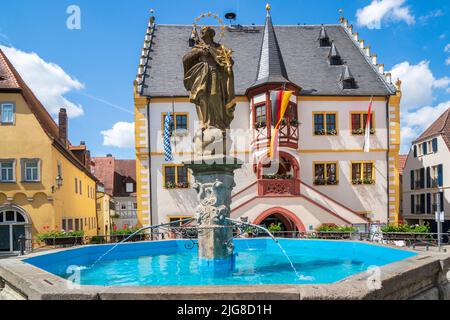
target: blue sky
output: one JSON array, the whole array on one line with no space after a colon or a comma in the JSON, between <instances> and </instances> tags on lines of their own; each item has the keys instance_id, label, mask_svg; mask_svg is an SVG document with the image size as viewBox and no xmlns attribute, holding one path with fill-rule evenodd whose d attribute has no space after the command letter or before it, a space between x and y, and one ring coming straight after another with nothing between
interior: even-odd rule
<instances>
[{"instance_id":1,"label":"blue sky","mask_svg":"<svg viewBox=\"0 0 450 320\"><path fill-rule=\"evenodd\" d=\"M131 132L133 117L133 84L150 8L154 8L157 23L190 24L198 14L209 11L221 14L231 10L237 12L239 24L263 24L265 0L218 0L214 1L198 0L185 1L173 0L135 0L131 1L83 0L3 0L2 5L2 17L0 21L0 46L14 48L7 50L7 54L52 114L62 104L69 104L71 141L75 144L82 140L86 141L93 154L99 156L111 153L120 158L134 158ZM334 0L310 1L300 0L280 1L271 1L274 24L304 24L337 23L339 17L338 8L344 9L344 15L377 54L380 62L403 80L405 98L402 112L404 145L402 150L407 150L409 142L450 105L450 0L358 0L354 1ZM69 16L66 12L69 5L77 5L81 10L81 30L69 30L65 24ZM107 135L106 146L103 132ZM46 71L47 77L41 76Z\"/></svg>"}]
</instances>

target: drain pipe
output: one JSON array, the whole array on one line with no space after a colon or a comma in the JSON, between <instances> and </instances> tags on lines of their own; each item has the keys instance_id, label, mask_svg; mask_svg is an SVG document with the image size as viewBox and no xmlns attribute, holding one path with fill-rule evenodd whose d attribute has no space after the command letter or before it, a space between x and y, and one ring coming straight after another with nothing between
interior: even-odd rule
<instances>
[{"instance_id":1,"label":"drain pipe","mask_svg":"<svg viewBox=\"0 0 450 320\"><path fill-rule=\"evenodd\" d=\"M148 164L149 190L149 216L150 226L153 226L153 200L152 179L152 167L151 146L150 121L150 99L148 96L147 101L147 107L146 111L147 115L147 130L148 152L148 160L149 158ZM151 236L151 240L153 241L154 240L153 235L153 231L152 229Z\"/></svg>"},{"instance_id":2,"label":"drain pipe","mask_svg":"<svg viewBox=\"0 0 450 320\"><path fill-rule=\"evenodd\" d=\"M390 97L388 95L386 98L386 103L387 125L387 150L388 148L386 160L387 160L387 224L390 225L390 165L389 165L391 145L391 126L389 105L389 101Z\"/></svg>"}]
</instances>

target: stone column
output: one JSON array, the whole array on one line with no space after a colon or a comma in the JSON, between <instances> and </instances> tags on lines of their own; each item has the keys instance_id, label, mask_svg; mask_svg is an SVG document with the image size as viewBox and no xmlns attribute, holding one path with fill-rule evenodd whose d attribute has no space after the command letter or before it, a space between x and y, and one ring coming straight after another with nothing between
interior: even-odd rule
<instances>
[{"instance_id":1,"label":"stone column","mask_svg":"<svg viewBox=\"0 0 450 320\"><path fill-rule=\"evenodd\" d=\"M220 156L210 156L201 158L201 160L193 160L184 164L187 168L191 169L196 182L192 187L196 190L200 204L197 208L196 212L199 234L199 257L201 267L214 271L228 271L232 269L234 265L234 254L232 224L226 219L230 217L231 193L235 186L234 175L234 171L242 167L242 162L236 158Z\"/></svg>"}]
</instances>

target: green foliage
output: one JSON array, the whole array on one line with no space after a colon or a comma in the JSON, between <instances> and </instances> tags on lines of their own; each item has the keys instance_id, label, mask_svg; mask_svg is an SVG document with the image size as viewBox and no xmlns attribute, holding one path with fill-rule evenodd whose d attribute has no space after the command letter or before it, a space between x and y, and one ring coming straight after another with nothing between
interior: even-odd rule
<instances>
[{"instance_id":1,"label":"green foliage","mask_svg":"<svg viewBox=\"0 0 450 320\"><path fill-rule=\"evenodd\" d=\"M346 226L327 225L325 225L327 224L323 225L316 230L319 232L349 232L347 233L355 232L356 230L355 228Z\"/></svg>"},{"instance_id":2,"label":"green foliage","mask_svg":"<svg viewBox=\"0 0 450 320\"><path fill-rule=\"evenodd\" d=\"M120 229L114 230L111 233L112 236L119 236L123 235L124 236L128 236L133 234L139 230L139 228L137 227L130 228L129 226L125 226L124 228L119 230Z\"/></svg>"},{"instance_id":3,"label":"green foliage","mask_svg":"<svg viewBox=\"0 0 450 320\"><path fill-rule=\"evenodd\" d=\"M273 223L267 228L269 232L274 233L281 232L282 230L281 222L277 224Z\"/></svg>"},{"instance_id":4,"label":"green foliage","mask_svg":"<svg viewBox=\"0 0 450 320\"><path fill-rule=\"evenodd\" d=\"M84 237L84 231L75 231L67 232L63 230L62 231L58 231L54 230L56 231L52 231L38 235L37 238L40 242L44 242L46 239L63 238L75 238Z\"/></svg>"},{"instance_id":5,"label":"green foliage","mask_svg":"<svg viewBox=\"0 0 450 320\"><path fill-rule=\"evenodd\" d=\"M401 224L397 226L393 225L390 225L383 228L382 227L382 232L387 233L430 233L430 225L428 224L420 226L418 225L411 226L407 224Z\"/></svg>"}]
</instances>

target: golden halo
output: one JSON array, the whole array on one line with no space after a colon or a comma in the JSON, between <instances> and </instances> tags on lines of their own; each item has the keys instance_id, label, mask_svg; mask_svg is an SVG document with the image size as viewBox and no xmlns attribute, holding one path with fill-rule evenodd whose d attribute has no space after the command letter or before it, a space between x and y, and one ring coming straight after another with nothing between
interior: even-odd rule
<instances>
[{"instance_id":1,"label":"golden halo","mask_svg":"<svg viewBox=\"0 0 450 320\"><path fill-rule=\"evenodd\" d=\"M202 13L202 14L195 18L195 22L193 22L193 28L202 27L202 25L199 24L200 21L205 18L211 18L215 19L218 23L220 27L221 32L220 33L220 38L219 42L224 38L225 34L226 26L222 23L224 22L222 18L220 18L219 14L216 13L214 14L210 12L206 12L208 13ZM206 25L203 26L203 27L206 27Z\"/></svg>"}]
</instances>

